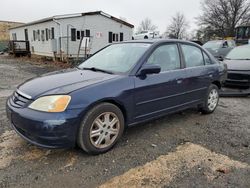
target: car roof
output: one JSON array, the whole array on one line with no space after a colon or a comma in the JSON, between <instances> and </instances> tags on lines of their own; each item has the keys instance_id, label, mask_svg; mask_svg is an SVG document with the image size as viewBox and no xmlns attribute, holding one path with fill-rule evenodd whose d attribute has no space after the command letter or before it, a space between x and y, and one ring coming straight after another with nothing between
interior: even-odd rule
<instances>
[{"instance_id":1,"label":"car roof","mask_svg":"<svg viewBox=\"0 0 250 188\"><path fill-rule=\"evenodd\" d=\"M231 41L235 41L233 40L211 40L206 42L220 42Z\"/></svg>"},{"instance_id":2,"label":"car roof","mask_svg":"<svg viewBox=\"0 0 250 188\"><path fill-rule=\"evenodd\" d=\"M145 43L154 44L169 43L173 42L178 43L185 43L194 45L199 46L199 45L193 42L184 40L174 39L145 39L141 40L133 40L122 42L125 43Z\"/></svg>"}]
</instances>

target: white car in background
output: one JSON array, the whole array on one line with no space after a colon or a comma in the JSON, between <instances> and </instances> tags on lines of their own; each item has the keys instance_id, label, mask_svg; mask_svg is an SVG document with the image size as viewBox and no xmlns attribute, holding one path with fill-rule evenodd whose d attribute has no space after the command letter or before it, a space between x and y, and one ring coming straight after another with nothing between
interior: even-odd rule
<instances>
[{"instance_id":1,"label":"white car in background","mask_svg":"<svg viewBox=\"0 0 250 188\"><path fill-rule=\"evenodd\" d=\"M132 40L137 40L146 39L150 39L159 38L159 32L151 31L142 31L139 33L135 34L132 38Z\"/></svg>"}]
</instances>

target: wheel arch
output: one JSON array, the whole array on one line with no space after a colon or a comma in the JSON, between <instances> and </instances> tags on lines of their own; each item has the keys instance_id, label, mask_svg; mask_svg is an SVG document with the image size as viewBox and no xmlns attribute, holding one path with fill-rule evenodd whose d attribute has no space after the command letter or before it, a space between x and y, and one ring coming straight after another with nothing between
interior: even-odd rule
<instances>
[{"instance_id":1,"label":"wheel arch","mask_svg":"<svg viewBox=\"0 0 250 188\"><path fill-rule=\"evenodd\" d=\"M220 81L216 80L217 81L213 81L212 84L216 85L220 90L222 86Z\"/></svg>"},{"instance_id":2,"label":"wheel arch","mask_svg":"<svg viewBox=\"0 0 250 188\"><path fill-rule=\"evenodd\" d=\"M87 112L93 108L94 107L102 103L109 103L114 105L118 107L121 111L124 117L125 124L125 126L128 120L128 116L127 111L123 103L116 100L117 99L110 98L106 98L108 99L103 99L95 102L88 106L86 110L86 112Z\"/></svg>"}]
</instances>

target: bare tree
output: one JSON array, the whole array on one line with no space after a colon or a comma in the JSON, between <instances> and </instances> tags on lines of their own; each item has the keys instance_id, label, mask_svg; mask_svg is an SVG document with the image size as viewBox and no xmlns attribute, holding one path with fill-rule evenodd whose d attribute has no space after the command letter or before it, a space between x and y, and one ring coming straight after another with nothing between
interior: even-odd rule
<instances>
[{"instance_id":1,"label":"bare tree","mask_svg":"<svg viewBox=\"0 0 250 188\"><path fill-rule=\"evenodd\" d=\"M186 31L188 26L188 23L183 13L178 12L172 19L170 24L167 28L167 30L165 34L167 37L175 39L180 39L184 38L184 35L186 35Z\"/></svg>"},{"instance_id":2,"label":"bare tree","mask_svg":"<svg viewBox=\"0 0 250 188\"><path fill-rule=\"evenodd\" d=\"M152 22L151 19L147 18L146 18L142 21L141 22L138 28L137 27L137 31L138 33L142 31L148 31L146 30L155 31L157 29L157 25L156 27Z\"/></svg>"},{"instance_id":3,"label":"bare tree","mask_svg":"<svg viewBox=\"0 0 250 188\"><path fill-rule=\"evenodd\" d=\"M202 3L203 14L202 15L198 17L198 21L201 26L206 27L207 27L213 30L216 35L220 37L231 37L235 36L235 28L236 26L249 23L250 19L250 4L249 0L203 0Z\"/></svg>"}]
</instances>

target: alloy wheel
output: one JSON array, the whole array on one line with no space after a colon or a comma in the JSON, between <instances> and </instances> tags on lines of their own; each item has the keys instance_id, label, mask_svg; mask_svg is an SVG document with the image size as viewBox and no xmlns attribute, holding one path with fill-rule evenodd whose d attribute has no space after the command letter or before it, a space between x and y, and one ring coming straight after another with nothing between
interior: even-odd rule
<instances>
[{"instance_id":1,"label":"alloy wheel","mask_svg":"<svg viewBox=\"0 0 250 188\"><path fill-rule=\"evenodd\" d=\"M208 99L208 107L210 111L213 111L216 107L218 103L219 95L217 90L216 89L212 89L209 94Z\"/></svg>"},{"instance_id":2,"label":"alloy wheel","mask_svg":"<svg viewBox=\"0 0 250 188\"><path fill-rule=\"evenodd\" d=\"M90 130L90 140L93 146L97 147L95 148L102 149L108 147L113 144L117 137L118 137L120 129L120 122L116 114L115 114L111 112L105 112L100 115L94 120Z\"/></svg>"}]
</instances>

